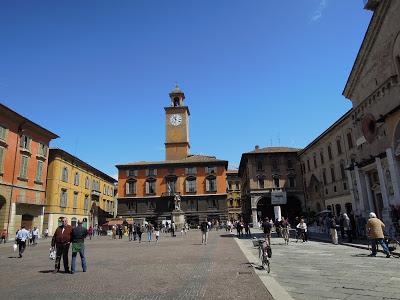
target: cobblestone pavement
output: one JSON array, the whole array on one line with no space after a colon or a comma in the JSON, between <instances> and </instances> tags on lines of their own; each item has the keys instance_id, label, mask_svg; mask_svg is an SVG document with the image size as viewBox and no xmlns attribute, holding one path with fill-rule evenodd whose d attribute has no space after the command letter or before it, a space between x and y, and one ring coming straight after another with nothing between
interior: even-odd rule
<instances>
[{"instance_id":1,"label":"cobblestone pavement","mask_svg":"<svg viewBox=\"0 0 400 300\"><path fill-rule=\"evenodd\" d=\"M299 242L292 242L288 245L284 245L282 238L273 238L271 242L273 253L271 260L271 276L295 299L350 299L400 299L400 258L387 259L383 253L378 253L377 258L368 257L370 252L366 250L328 243L310 241L305 243ZM250 251L253 255L258 256L258 250L254 248L250 240L239 240L245 252ZM259 265L258 261L254 264Z\"/></svg>"},{"instance_id":2,"label":"cobblestone pavement","mask_svg":"<svg viewBox=\"0 0 400 300\"><path fill-rule=\"evenodd\" d=\"M17 254L12 252L12 244L0 247L0 290L2 299L123 299L269 299L269 294L241 251L231 235L225 235L225 231L211 232L208 245L201 245L201 236L199 231L191 231L185 236L170 237L162 235L160 243L150 242L129 242L125 236L123 240L112 240L108 237L98 237L86 241L86 252L88 263L88 273L81 272L79 256L77 260L77 273L72 275L63 273L51 274L55 262L48 259L48 253L50 240L42 240L36 247L27 247L23 259L16 258Z\"/></svg>"}]
</instances>

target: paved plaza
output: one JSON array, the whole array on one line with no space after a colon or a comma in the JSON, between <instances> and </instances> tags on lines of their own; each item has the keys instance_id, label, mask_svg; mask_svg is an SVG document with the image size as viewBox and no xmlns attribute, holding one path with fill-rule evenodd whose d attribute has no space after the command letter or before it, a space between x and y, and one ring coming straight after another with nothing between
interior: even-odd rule
<instances>
[{"instance_id":1,"label":"paved plaza","mask_svg":"<svg viewBox=\"0 0 400 300\"><path fill-rule=\"evenodd\" d=\"M11 243L0 247L1 270L0 277L0 287L3 299L59 299L96 299L100 297L104 299L237 299L296 299L400 299L399 285L400 281L400 259L395 258L387 259L381 253L375 258L369 258L366 250L320 242L297 243L292 242L287 247L281 239L273 238L273 252L270 275L260 269L257 257L257 249L253 247L251 239L238 239L224 231L211 231L208 246L200 245L200 231L191 231L185 236L172 237L163 235L159 244L144 242L129 242L125 236L123 240L112 240L108 237L98 237L86 241L87 248L88 272L82 274L78 257L77 273L72 275L63 273L51 274L55 262L48 259L49 240L41 240L38 246L28 247L23 258L19 260L12 251Z\"/></svg>"}]
</instances>

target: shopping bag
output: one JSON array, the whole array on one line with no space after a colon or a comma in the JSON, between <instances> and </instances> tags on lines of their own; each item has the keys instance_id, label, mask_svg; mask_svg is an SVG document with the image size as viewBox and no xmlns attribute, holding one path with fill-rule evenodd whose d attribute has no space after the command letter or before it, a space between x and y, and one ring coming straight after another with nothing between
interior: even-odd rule
<instances>
[{"instance_id":1,"label":"shopping bag","mask_svg":"<svg viewBox=\"0 0 400 300\"><path fill-rule=\"evenodd\" d=\"M54 248L50 248L49 257L50 260L55 260L56 256L56 250Z\"/></svg>"},{"instance_id":2,"label":"shopping bag","mask_svg":"<svg viewBox=\"0 0 400 300\"><path fill-rule=\"evenodd\" d=\"M13 251L16 252L17 248L18 248L17 243L14 243L13 246Z\"/></svg>"}]
</instances>

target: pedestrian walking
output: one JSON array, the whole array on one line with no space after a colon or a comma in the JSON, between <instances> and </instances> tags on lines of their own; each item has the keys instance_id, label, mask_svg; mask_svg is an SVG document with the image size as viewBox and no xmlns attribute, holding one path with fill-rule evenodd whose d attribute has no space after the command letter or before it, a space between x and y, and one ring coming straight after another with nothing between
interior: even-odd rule
<instances>
[{"instance_id":1,"label":"pedestrian walking","mask_svg":"<svg viewBox=\"0 0 400 300\"><path fill-rule=\"evenodd\" d=\"M81 259L81 263L83 272L86 272L87 269L85 253L84 239L85 239L88 233L88 231L82 225L82 220L78 220L78 226L72 229L72 255L71 270L71 274L74 274L75 272L76 259L78 252L79 254Z\"/></svg>"},{"instance_id":2,"label":"pedestrian walking","mask_svg":"<svg viewBox=\"0 0 400 300\"><path fill-rule=\"evenodd\" d=\"M133 240L136 241L137 237L137 229L138 227L136 223L134 221L132 226L133 234Z\"/></svg>"},{"instance_id":3,"label":"pedestrian walking","mask_svg":"<svg viewBox=\"0 0 400 300\"><path fill-rule=\"evenodd\" d=\"M207 222L208 221L205 221L201 223L200 227L202 235L202 245L207 245L208 236L209 226Z\"/></svg>"},{"instance_id":4,"label":"pedestrian walking","mask_svg":"<svg viewBox=\"0 0 400 300\"><path fill-rule=\"evenodd\" d=\"M348 213L343 213L343 224L344 230L347 236L348 242L351 243L352 241L352 230L351 221L347 214Z\"/></svg>"},{"instance_id":5,"label":"pedestrian walking","mask_svg":"<svg viewBox=\"0 0 400 300\"><path fill-rule=\"evenodd\" d=\"M377 217L375 213L371 212L369 215L369 219L367 223L367 232L368 236L371 240L372 248L372 252L369 256L375 257L377 253L377 248L378 244L382 246L383 250L385 253L387 258L390 258L390 252L386 244L383 239L384 235L383 231L385 227L385 224L379 219Z\"/></svg>"},{"instance_id":6,"label":"pedestrian walking","mask_svg":"<svg viewBox=\"0 0 400 300\"><path fill-rule=\"evenodd\" d=\"M332 213L331 215L330 213L329 217L329 221L330 233L332 241L333 244L338 245L338 241L337 226L336 221Z\"/></svg>"},{"instance_id":7,"label":"pedestrian walking","mask_svg":"<svg viewBox=\"0 0 400 300\"><path fill-rule=\"evenodd\" d=\"M37 242L39 235L39 229L35 227L34 228L32 232L32 238L33 242L32 240L33 245L36 245L37 243Z\"/></svg>"},{"instance_id":8,"label":"pedestrian walking","mask_svg":"<svg viewBox=\"0 0 400 300\"><path fill-rule=\"evenodd\" d=\"M115 225L113 225L112 228L112 239L116 239L116 230L117 230Z\"/></svg>"},{"instance_id":9,"label":"pedestrian walking","mask_svg":"<svg viewBox=\"0 0 400 300\"><path fill-rule=\"evenodd\" d=\"M45 239L49 238L48 237L49 232L48 228L46 228L44 234Z\"/></svg>"},{"instance_id":10,"label":"pedestrian walking","mask_svg":"<svg viewBox=\"0 0 400 300\"><path fill-rule=\"evenodd\" d=\"M133 239L133 224L129 224L128 227L128 237L129 241L132 241Z\"/></svg>"},{"instance_id":11,"label":"pedestrian walking","mask_svg":"<svg viewBox=\"0 0 400 300\"><path fill-rule=\"evenodd\" d=\"M248 223L246 222L244 222L244 226L246 237L251 237L250 227Z\"/></svg>"},{"instance_id":12,"label":"pedestrian walking","mask_svg":"<svg viewBox=\"0 0 400 300\"><path fill-rule=\"evenodd\" d=\"M91 225L87 231L87 235L88 234L90 240L91 240L93 233L93 228Z\"/></svg>"},{"instance_id":13,"label":"pedestrian walking","mask_svg":"<svg viewBox=\"0 0 400 300\"><path fill-rule=\"evenodd\" d=\"M3 229L1 235L0 245L2 243L4 243L5 245L7 238L7 229Z\"/></svg>"},{"instance_id":14,"label":"pedestrian walking","mask_svg":"<svg viewBox=\"0 0 400 300\"><path fill-rule=\"evenodd\" d=\"M122 225L119 225L118 227L118 231L119 239L122 239L123 237L123 230Z\"/></svg>"},{"instance_id":15,"label":"pedestrian walking","mask_svg":"<svg viewBox=\"0 0 400 300\"><path fill-rule=\"evenodd\" d=\"M63 260L64 268L65 273L70 273L69 268L68 258L68 254L72 237L72 227L68 223L68 218L62 218L60 226L56 230L54 234L52 239L51 246L56 248L56 252L55 269L53 273L59 272L60 268L61 256Z\"/></svg>"},{"instance_id":16,"label":"pedestrian walking","mask_svg":"<svg viewBox=\"0 0 400 300\"><path fill-rule=\"evenodd\" d=\"M149 223L146 225L147 237L148 242L151 242L152 238L153 227L151 223Z\"/></svg>"},{"instance_id":17,"label":"pedestrian walking","mask_svg":"<svg viewBox=\"0 0 400 300\"><path fill-rule=\"evenodd\" d=\"M176 226L174 221L172 221L171 226L171 236L173 237L177 236L175 234Z\"/></svg>"},{"instance_id":18,"label":"pedestrian walking","mask_svg":"<svg viewBox=\"0 0 400 300\"><path fill-rule=\"evenodd\" d=\"M29 240L29 231L25 229L25 227L26 226L22 225L20 231L19 229L16 235L16 241L18 245L19 251L19 258L22 258L22 255L25 250L26 246L26 242L28 238Z\"/></svg>"},{"instance_id":19,"label":"pedestrian walking","mask_svg":"<svg viewBox=\"0 0 400 300\"><path fill-rule=\"evenodd\" d=\"M159 228L157 227L156 226L155 231L156 243L158 243L159 242L160 232Z\"/></svg>"},{"instance_id":20,"label":"pedestrian walking","mask_svg":"<svg viewBox=\"0 0 400 300\"><path fill-rule=\"evenodd\" d=\"M137 232L139 243L141 243L142 234L143 230L143 226L140 226L140 224L137 228Z\"/></svg>"}]
</instances>

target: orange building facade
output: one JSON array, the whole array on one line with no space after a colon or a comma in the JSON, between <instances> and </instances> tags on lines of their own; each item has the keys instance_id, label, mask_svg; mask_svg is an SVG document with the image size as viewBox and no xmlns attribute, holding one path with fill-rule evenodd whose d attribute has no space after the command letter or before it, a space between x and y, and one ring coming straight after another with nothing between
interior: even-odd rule
<instances>
[{"instance_id":1,"label":"orange building facade","mask_svg":"<svg viewBox=\"0 0 400 300\"><path fill-rule=\"evenodd\" d=\"M117 165L118 171L118 216L130 218L143 218L156 224L164 220L170 220L174 205L174 197L178 194L181 198L181 210L185 213L186 221L190 224L197 224L205 219L225 221L227 216L226 172L228 165L227 161L217 159L213 156L189 154L190 145L189 140L189 108L184 104L185 94L177 87L169 94L171 99L171 106L165 108L166 116L166 139L165 143L166 157L164 161L130 163Z\"/></svg>"},{"instance_id":2,"label":"orange building facade","mask_svg":"<svg viewBox=\"0 0 400 300\"><path fill-rule=\"evenodd\" d=\"M29 229L37 226L42 233L45 201L46 178L48 163L48 147L51 140L57 138L57 135L24 117L5 106L0 103L0 226L8 231L9 238L13 238L17 230L23 225Z\"/></svg>"}]
</instances>

